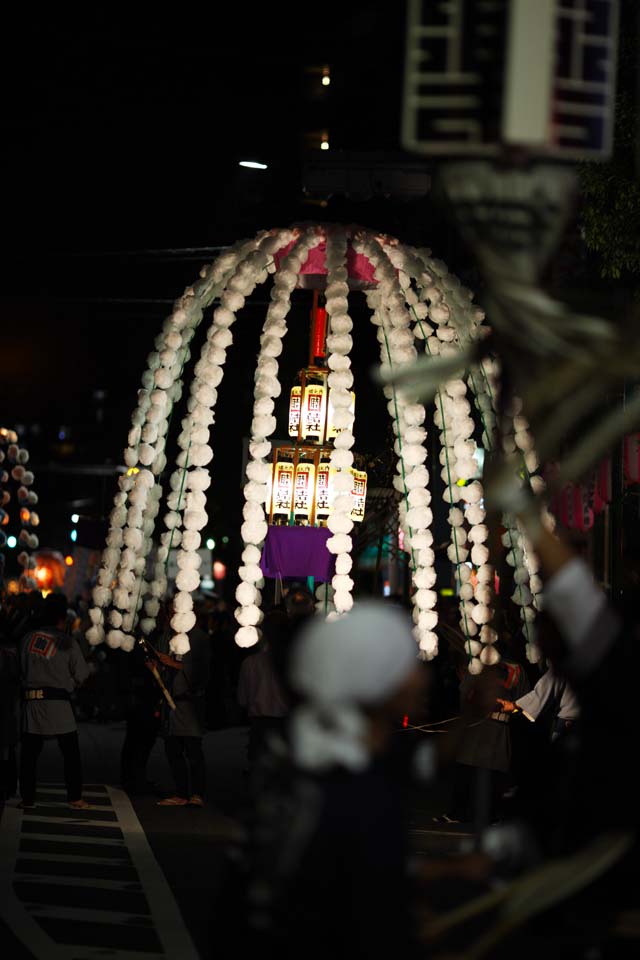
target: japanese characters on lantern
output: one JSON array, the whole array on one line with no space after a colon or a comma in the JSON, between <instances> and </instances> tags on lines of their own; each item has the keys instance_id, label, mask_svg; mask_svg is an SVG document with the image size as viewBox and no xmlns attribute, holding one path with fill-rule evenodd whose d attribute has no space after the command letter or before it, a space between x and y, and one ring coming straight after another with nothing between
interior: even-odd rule
<instances>
[{"instance_id":1,"label":"japanese characters on lantern","mask_svg":"<svg viewBox=\"0 0 640 960\"><path fill-rule=\"evenodd\" d=\"M351 469L350 471L353 479L352 492L351 494L353 503L351 514L351 519L356 522L362 521L364 517L367 485L367 473L361 470Z\"/></svg>"},{"instance_id":2,"label":"japanese characters on lantern","mask_svg":"<svg viewBox=\"0 0 640 960\"><path fill-rule=\"evenodd\" d=\"M302 406L302 434L305 439L316 438L321 442L325 437L327 413L327 387L322 384L308 383L305 388Z\"/></svg>"},{"instance_id":3,"label":"japanese characters on lantern","mask_svg":"<svg viewBox=\"0 0 640 960\"><path fill-rule=\"evenodd\" d=\"M292 462L284 460L279 460L275 465L272 489L271 494L272 512L273 516L282 515L288 518L291 512L293 493L293 484L294 466Z\"/></svg>"},{"instance_id":4,"label":"japanese characters on lantern","mask_svg":"<svg viewBox=\"0 0 640 960\"><path fill-rule=\"evenodd\" d=\"M293 512L294 516L297 521L309 521L314 504L315 492L314 488L315 474L315 466L311 463L298 463L295 475Z\"/></svg>"}]
</instances>

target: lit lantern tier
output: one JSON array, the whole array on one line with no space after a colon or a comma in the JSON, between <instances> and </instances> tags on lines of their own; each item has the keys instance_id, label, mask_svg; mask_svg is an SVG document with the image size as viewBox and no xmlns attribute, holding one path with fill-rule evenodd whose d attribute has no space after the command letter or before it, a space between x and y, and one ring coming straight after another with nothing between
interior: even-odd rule
<instances>
[{"instance_id":1,"label":"lit lantern tier","mask_svg":"<svg viewBox=\"0 0 640 960\"><path fill-rule=\"evenodd\" d=\"M267 500L270 524L293 524L313 526L324 526L331 513L334 496L333 481L336 471L330 464L331 447L312 445L274 446L272 476ZM351 519L359 523L364 517L367 486L367 472L350 467L352 482L351 496L352 502Z\"/></svg>"},{"instance_id":2,"label":"lit lantern tier","mask_svg":"<svg viewBox=\"0 0 640 960\"><path fill-rule=\"evenodd\" d=\"M320 368L309 368L300 372L300 383L293 386L290 393L288 428L289 436L299 441L324 443L335 439L341 431L335 424L335 413L331 398L331 391L327 384L328 370ZM351 392L351 402L349 411L353 417L355 413L355 393Z\"/></svg>"}]
</instances>

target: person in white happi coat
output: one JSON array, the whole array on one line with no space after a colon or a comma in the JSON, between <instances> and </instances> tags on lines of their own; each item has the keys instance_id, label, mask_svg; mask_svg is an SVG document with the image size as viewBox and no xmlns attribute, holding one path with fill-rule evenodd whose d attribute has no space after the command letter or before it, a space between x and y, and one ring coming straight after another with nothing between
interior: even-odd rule
<instances>
[{"instance_id":1,"label":"person in white happi coat","mask_svg":"<svg viewBox=\"0 0 640 960\"><path fill-rule=\"evenodd\" d=\"M65 632L67 608L66 598L61 594L50 594L45 601L45 625L26 634L20 643L20 660L23 701L20 770L20 791L23 809L32 808L35 804L37 762L45 740L55 738L63 756L64 774L69 806L84 809L90 807L82 798L82 768L77 726L71 703L71 693L89 677L90 669L76 640Z\"/></svg>"}]
</instances>

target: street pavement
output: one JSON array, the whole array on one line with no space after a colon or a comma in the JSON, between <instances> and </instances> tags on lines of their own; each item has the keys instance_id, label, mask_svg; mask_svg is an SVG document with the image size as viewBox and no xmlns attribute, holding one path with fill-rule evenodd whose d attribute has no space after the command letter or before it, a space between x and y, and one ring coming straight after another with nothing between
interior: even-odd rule
<instances>
[{"instance_id":1,"label":"street pavement","mask_svg":"<svg viewBox=\"0 0 640 960\"><path fill-rule=\"evenodd\" d=\"M156 795L129 798L119 787L119 754L125 730L123 723L81 723L80 730L86 798L92 805L91 811L70 810L66 804L60 757L55 741L45 745L38 768L39 784L36 810L22 812L15 798L5 806L0 823L0 932L3 960L207 960L216 952L216 901L227 879L228 851L242 841L246 796L244 775L247 729L239 727L210 731L204 739L208 784L206 807L158 808ZM416 858L431 855L447 857L470 849L474 841L470 831L457 825L435 825L431 817L447 808L447 787L446 783L415 794L411 820L411 841ZM148 777L170 793L170 778L160 738L154 747L148 766Z\"/></svg>"}]
</instances>

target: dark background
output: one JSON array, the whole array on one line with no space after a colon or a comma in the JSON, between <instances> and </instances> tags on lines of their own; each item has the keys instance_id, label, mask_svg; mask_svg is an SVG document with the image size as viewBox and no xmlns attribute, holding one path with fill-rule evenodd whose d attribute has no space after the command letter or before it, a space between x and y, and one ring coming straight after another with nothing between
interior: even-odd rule
<instances>
[{"instance_id":1,"label":"dark background","mask_svg":"<svg viewBox=\"0 0 640 960\"><path fill-rule=\"evenodd\" d=\"M264 229L309 220L360 223L433 248L444 257L455 240L428 196L406 198L382 182L345 197L338 181L335 192L309 193L305 179L309 164L358 160L361 165L417 163L399 148L405 4L325 4L311 11L287 3L260 9L218 4L212 10L118 11L112 7L78 13L9 13L3 44L3 94L4 274L1 290L2 356L0 407L2 424L16 428L30 453L40 500L40 545L68 550L71 512L99 518L108 512L145 359L172 303L220 248ZM268 284L254 292L235 327L214 427L215 459L209 535L239 537L242 443L250 421L254 362L269 292ZM369 376L379 348L357 294L352 309L356 328L357 450L374 453L386 443L388 418L381 394ZM281 368L283 391L278 436L286 435L286 395L298 369L306 363L311 292L296 291ZM267 162L266 172L240 168L241 158ZM322 132L329 134L331 151L319 150ZM320 84L324 66L330 67L331 86Z\"/></svg>"},{"instance_id":2,"label":"dark background","mask_svg":"<svg viewBox=\"0 0 640 960\"><path fill-rule=\"evenodd\" d=\"M406 169L436 172L400 147L405 4L354 1L309 7L287 2L260 7L237 4L159 6L105 5L77 10L14 8L2 12L2 206L3 270L0 285L0 423L17 429L30 454L40 500L40 545L68 550L71 512L98 519L108 513L145 360L174 301L222 247L264 229L312 220L362 224L432 249L482 299L482 290L469 257L432 192L407 191ZM255 359L269 291L268 283L251 296L235 327L217 410L208 536L229 536L229 560L240 536L242 445L249 427ZM388 445L388 418L381 393L370 378L378 347L359 295L354 295L356 406L356 450L374 456ZM306 363L310 292L295 291L281 368L283 392L277 436L286 434L286 397L296 372ZM599 283L574 225L554 268L554 286L592 291ZM336 173L334 187L313 191L313 167L334 163L371 170L371 177L348 191ZM238 167L241 158L267 162L265 172ZM321 86L322 67L330 67L331 86ZM322 133L328 134L331 151L320 151Z\"/></svg>"}]
</instances>

